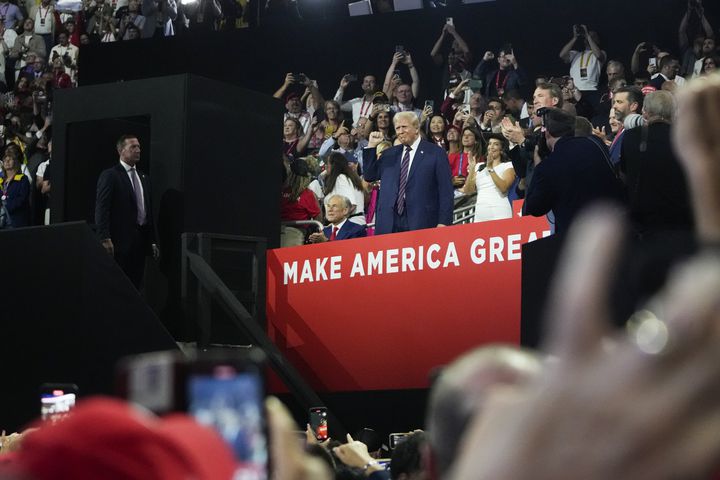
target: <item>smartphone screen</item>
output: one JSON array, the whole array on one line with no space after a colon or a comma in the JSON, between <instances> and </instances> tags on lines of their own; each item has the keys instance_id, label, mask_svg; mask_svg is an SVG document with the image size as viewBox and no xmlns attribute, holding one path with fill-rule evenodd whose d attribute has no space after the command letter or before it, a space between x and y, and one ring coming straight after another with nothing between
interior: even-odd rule
<instances>
[{"instance_id":1,"label":"smartphone screen","mask_svg":"<svg viewBox=\"0 0 720 480\"><path fill-rule=\"evenodd\" d=\"M218 364L213 366L206 372L193 372L189 375L187 384L188 392L188 412L200 423L215 428L232 448L244 479L253 480L265 480L267 476L267 464L268 460L266 427L263 402L264 394L263 380L260 371L246 371L229 364Z\"/></svg>"},{"instance_id":2,"label":"smartphone screen","mask_svg":"<svg viewBox=\"0 0 720 480\"><path fill-rule=\"evenodd\" d=\"M74 408L77 398L78 387L73 384L43 384L41 387L40 397L41 411L41 420L54 422L64 417Z\"/></svg>"},{"instance_id":3,"label":"smartphone screen","mask_svg":"<svg viewBox=\"0 0 720 480\"><path fill-rule=\"evenodd\" d=\"M424 108L430 107L431 109L434 108L434 101L432 100L426 100L424 106L426 107Z\"/></svg>"},{"instance_id":4,"label":"smartphone screen","mask_svg":"<svg viewBox=\"0 0 720 480\"><path fill-rule=\"evenodd\" d=\"M389 447L392 451L400 444L407 440L411 433L391 433L389 436Z\"/></svg>"},{"instance_id":5,"label":"smartphone screen","mask_svg":"<svg viewBox=\"0 0 720 480\"><path fill-rule=\"evenodd\" d=\"M321 440L327 440L329 436L328 429L327 408L323 407L314 407L309 410L309 421L311 428L315 435L316 439Z\"/></svg>"}]
</instances>

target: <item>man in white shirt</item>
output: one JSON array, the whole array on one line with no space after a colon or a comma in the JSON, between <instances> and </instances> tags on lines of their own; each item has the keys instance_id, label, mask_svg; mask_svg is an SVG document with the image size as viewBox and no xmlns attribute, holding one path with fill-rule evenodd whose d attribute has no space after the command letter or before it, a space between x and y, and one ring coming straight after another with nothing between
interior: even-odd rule
<instances>
[{"instance_id":1,"label":"man in white shirt","mask_svg":"<svg viewBox=\"0 0 720 480\"><path fill-rule=\"evenodd\" d=\"M42 0L41 4L33 6L29 11L29 18L33 19L35 23L35 34L39 35L43 38L46 48L46 52L51 50L55 36L55 22L54 7L52 4L51 0Z\"/></svg>"},{"instance_id":2,"label":"man in white shirt","mask_svg":"<svg viewBox=\"0 0 720 480\"><path fill-rule=\"evenodd\" d=\"M559 57L565 62L570 64L570 75L573 79L576 87L585 99L595 106L599 103L598 83L602 70L602 66L607 60L607 53L600 49L598 33L594 31L589 31L586 25L573 25L573 38L560 50ZM580 51L573 49L578 40L582 40L584 49Z\"/></svg>"},{"instance_id":3,"label":"man in white shirt","mask_svg":"<svg viewBox=\"0 0 720 480\"><path fill-rule=\"evenodd\" d=\"M78 60L79 48L69 43L68 33L62 32L58 36L58 44L51 49L49 58L51 63L56 57L62 58L66 71L70 76L74 85L76 82L77 62Z\"/></svg>"},{"instance_id":4,"label":"man in white shirt","mask_svg":"<svg viewBox=\"0 0 720 480\"><path fill-rule=\"evenodd\" d=\"M347 112L352 112L353 120L353 126L358 126L358 120L362 117L369 118L372 112L373 106L373 97L377 87L376 78L373 74L364 76L361 86L363 92L363 96L354 98L346 102L343 102L344 91L351 82L352 77L348 74L341 79L339 87L335 95L334 100L338 102L341 106L341 110Z\"/></svg>"}]
</instances>

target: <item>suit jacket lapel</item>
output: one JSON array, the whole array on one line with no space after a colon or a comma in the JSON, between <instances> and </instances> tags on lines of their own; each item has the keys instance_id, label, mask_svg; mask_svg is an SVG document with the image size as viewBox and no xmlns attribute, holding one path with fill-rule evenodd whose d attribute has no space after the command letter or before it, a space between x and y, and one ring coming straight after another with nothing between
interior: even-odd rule
<instances>
[{"instance_id":1,"label":"suit jacket lapel","mask_svg":"<svg viewBox=\"0 0 720 480\"><path fill-rule=\"evenodd\" d=\"M135 204L134 190L127 171L126 171L124 166L118 162L116 168L121 178L121 183L125 186L127 194L128 194L131 200L133 205Z\"/></svg>"}]
</instances>

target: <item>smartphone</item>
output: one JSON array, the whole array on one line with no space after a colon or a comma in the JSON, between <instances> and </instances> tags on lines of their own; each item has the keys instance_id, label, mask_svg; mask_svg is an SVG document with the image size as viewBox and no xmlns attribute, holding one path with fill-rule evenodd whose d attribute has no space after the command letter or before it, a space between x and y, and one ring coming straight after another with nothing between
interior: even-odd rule
<instances>
[{"instance_id":1,"label":"smartphone","mask_svg":"<svg viewBox=\"0 0 720 480\"><path fill-rule=\"evenodd\" d=\"M461 110L463 113L468 114L472 111L471 110L470 105L466 104L464 104Z\"/></svg>"},{"instance_id":2,"label":"smartphone","mask_svg":"<svg viewBox=\"0 0 720 480\"><path fill-rule=\"evenodd\" d=\"M43 421L55 422L66 416L74 407L77 399L78 391L77 385L73 384L62 384L46 383L41 385L40 390L40 414Z\"/></svg>"},{"instance_id":3,"label":"smartphone","mask_svg":"<svg viewBox=\"0 0 720 480\"><path fill-rule=\"evenodd\" d=\"M130 402L140 405L156 414L160 415L176 411L184 411L186 406L184 387L185 383L185 357L177 351L162 351L136 355L124 358L118 363L116 381L116 393Z\"/></svg>"},{"instance_id":4,"label":"smartphone","mask_svg":"<svg viewBox=\"0 0 720 480\"><path fill-rule=\"evenodd\" d=\"M354 82L358 80L358 78L357 74L350 74L346 76L347 81L352 82Z\"/></svg>"},{"instance_id":5,"label":"smartphone","mask_svg":"<svg viewBox=\"0 0 720 480\"><path fill-rule=\"evenodd\" d=\"M400 444L407 440L407 438L413 433L391 433L389 436L389 449L393 450Z\"/></svg>"},{"instance_id":6,"label":"smartphone","mask_svg":"<svg viewBox=\"0 0 720 480\"><path fill-rule=\"evenodd\" d=\"M469 88L474 91L478 91L482 90L483 86L483 81L479 79L471 79L468 83L468 88Z\"/></svg>"},{"instance_id":7,"label":"smartphone","mask_svg":"<svg viewBox=\"0 0 720 480\"><path fill-rule=\"evenodd\" d=\"M403 45L396 45L395 48L395 52L401 54L401 55L405 55L405 50Z\"/></svg>"},{"instance_id":8,"label":"smartphone","mask_svg":"<svg viewBox=\"0 0 720 480\"><path fill-rule=\"evenodd\" d=\"M264 356L257 348L247 351L230 354L210 354L199 358L189 365L187 380L187 411L200 423L214 428L225 440L232 449L236 458L244 473L244 478L255 480L264 480L269 477L268 460L267 424L264 406L265 391L263 370Z\"/></svg>"},{"instance_id":9,"label":"smartphone","mask_svg":"<svg viewBox=\"0 0 720 480\"><path fill-rule=\"evenodd\" d=\"M649 59L649 65L655 67L657 67L657 59L656 57L652 57L650 58Z\"/></svg>"},{"instance_id":10,"label":"smartphone","mask_svg":"<svg viewBox=\"0 0 720 480\"><path fill-rule=\"evenodd\" d=\"M306 81L306 77L304 74L300 73L294 73L293 76L296 82L300 83L304 83Z\"/></svg>"},{"instance_id":11,"label":"smartphone","mask_svg":"<svg viewBox=\"0 0 720 480\"><path fill-rule=\"evenodd\" d=\"M454 26L454 22L453 17L446 17L446 24Z\"/></svg>"},{"instance_id":12,"label":"smartphone","mask_svg":"<svg viewBox=\"0 0 720 480\"><path fill-rule=\"evenodd\" d=\"M309 422L312 430L317 440L322 441L329 439L328 427L327 408L325 407L313 407L309 409Z\"/></svg>"},{"instance_id":13,"label":"smartphone","mask_svg":"<svg viewBox=\"0 0 720 480\"><path fill-rule=\"evenodd\" d=\"M431 107L429 108L434 109L434 101L432 100L426 100L424 104L424 108Z\"/></svg>"}]
</instances>

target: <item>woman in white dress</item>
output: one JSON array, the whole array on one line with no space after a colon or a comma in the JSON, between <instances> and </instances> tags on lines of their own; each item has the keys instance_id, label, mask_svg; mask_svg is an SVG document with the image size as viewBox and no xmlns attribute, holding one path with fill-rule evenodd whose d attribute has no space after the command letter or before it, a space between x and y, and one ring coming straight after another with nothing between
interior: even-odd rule
<instances>
[{"instance_id":1,"label":"woman in white dress","mask_svg":"<svg viewBox=\"0 0 720 480\"><path fill-rule=\"evenodd\" d=\"M515 180L515 174L512 164L507 157L505 150L505 139L500 136L494 135L489 138L487 145L486 161L478 164L478 155L472 155L469 160L469 174L462 192L467 194L477 192L474 223L492 220L512 218L512 208L507 196L509 190Z\"/></svg>"},{"instance_id":2,"label":"woman in white dress","mask_svg":"<svg viewBox=\"0 0 720 480\"><path fill-rule=\"evenodd\" d=\"M341 153L337 152L333 152L329 155L326 170L326 176L324 182L325 199L328 200L334 195L341 195L349 199L353 206L349 220L360 225L366 225L365 214L365 191L361 179L354 169L350 166L347 158Z\"/></svg>"}]
</instances>

